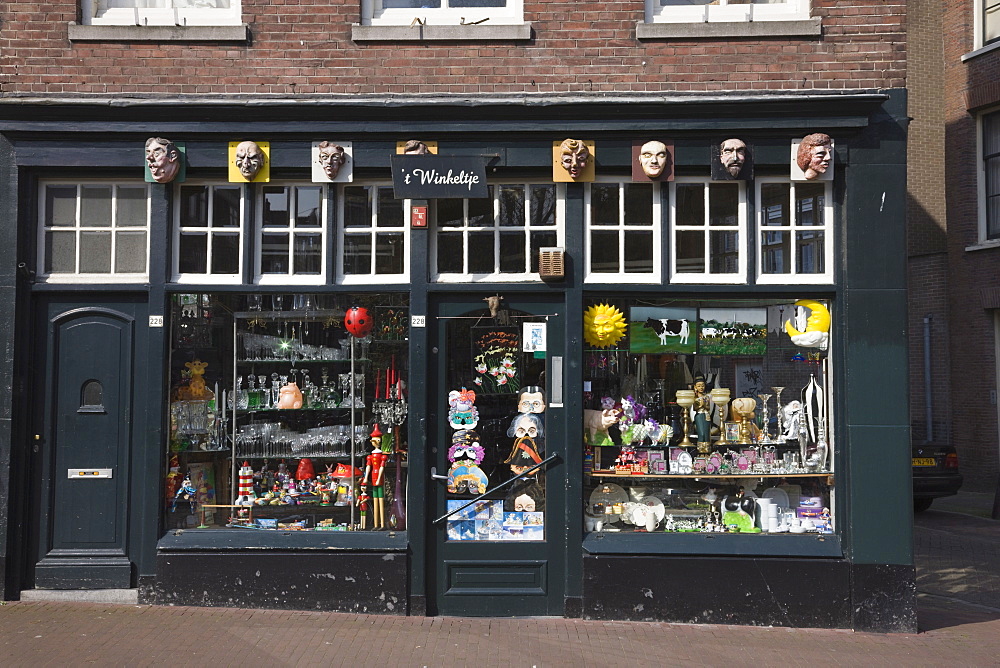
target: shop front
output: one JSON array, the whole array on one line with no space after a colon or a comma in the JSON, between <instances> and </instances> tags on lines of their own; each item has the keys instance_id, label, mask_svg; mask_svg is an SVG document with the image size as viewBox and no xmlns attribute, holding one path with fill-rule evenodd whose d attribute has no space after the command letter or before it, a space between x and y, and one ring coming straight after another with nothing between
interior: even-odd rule
<instances>
[{"instance_id":1,"label":"shop front","mask_svg":"<svg viewBox=\"0 0 1000 668\"><path fill-rule=\"evenodd\" d=\"M46 123L10 118L4 138L20 161L9 174L18 185L20 282L17 369L37 369L15 429L31 448L13 453L12 471L23 473L23 529L16 532L18 564L7 568L22 588L135 588L151 603L466 616L554 616L911 630L915 619L910 535L903 278L905 99L895 91L824 96L768 96L721 100L519 105L345 105L334 123L317 108L235 108L207 124L190 107L142 138L124 121L82 104L74 133L79 151L45 152Z\"/></svg>"}]
</instances>

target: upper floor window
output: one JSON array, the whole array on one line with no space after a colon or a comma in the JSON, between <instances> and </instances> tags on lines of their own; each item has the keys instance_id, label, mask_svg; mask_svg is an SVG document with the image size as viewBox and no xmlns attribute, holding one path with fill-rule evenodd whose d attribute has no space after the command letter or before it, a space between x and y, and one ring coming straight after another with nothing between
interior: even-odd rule
<instances>
[{"instance_id":1,"label":"upper floor window","mask_svg":"<svg viewBox=\"0 0 1000 668\"><path fill-rule=\"evenodd\" d=\"M435 240L431 261L436 270L436 280L447 281L512 280L540 280L538 269L540 248L562 246L562 214L561 187L554 184L501 183L489 185L489 198L435 200L433 213L436 221Z\"/></svg>"},{"instance_id":2,"label":"upper floor window","mask_svg":"<svg viewBox=\"0 0 1000 668\"><path fill-rule=\"evenodd\" d=\"M587 185L587 223L586 252L587 280L605 282L654 282L660 280L660 225L653 222L660 220L660 184L656 182L594 182Z\"/></svg>"},{"instance_id":3,"label":"upper floor window","mask_svg":"<svg viewBox=\"0 0 1000 668\"><path fill-rule=\"evenodd\" d=\"M1000 0L981 0L977 5L981 4L980 12L981 32L982 38L981 43L977 46L984 46L1000 40Z\"/></svg>"},{"instance_id":4,"label":"upper floor window","mask_svg":"<svg viewBox=\"0 0 1000 668\"><path fill-rule=\"evenodd\" d=\"M354 185L344 186L341 191L339 214L342 247L338 259L338 275L342 284L368 284L376 282L404 282L408 280L409 258L407 251L409 229L403 213L408 210L409 200L395 200L392 185Z\"/></svg>"},{"instance_id":5,"label":"upper floor window","mask_svg":"<svg viewBox=\"0 0 1000 668\"><path fill-rule=\"evenodd\" d=\"M981 184L981 201L984 235L986 239L1000 239L1000 111L995 111L981 116L981 141L982 151Z\"/></svg>"},{"instance_id":6,"label":"upper floor window","mask_svg":"<svg viewBox=\"0 0 1000 668\"><path fill-rule=\"evenodd\" d=\"M223 283L228 282L242 282L242 266L245 209L243 187L237 184L198 184L187 182L179 187L175 209L173 275L177 282Z\"/></svg>"},{"instance_id":7,"label":"upper floor window","mask_svg":"<svg viewBox=\"0 0 1000 668\"><path fill-rule=\"evenodd\" d=\"M523 20L522 0L362 0L362 10L364 23L368 25L396 25L411 26L416 24L417 20L426 25L466 25L475 24L502 25L521 24Z\"/></svg>"},{"instance_id":8,"label":"upper floor window","mask_svg":"<svg viewBox=\"0 0 1000 668\"><path fill-rule=\"evenodd\" d=\"M740 22L794 20L808 19L810 11L810 0L647 0L647 22L689 23L710 22Z\"/></svg>"},{"instance_id":9,"label":"upper floor window","mask_svg":"<svg viewBox=\"0 0 1000 668\"><path fill-rule=\"evenodd\" d=\"M671 185L670 227L672 231L671 248L671 283L745 283L747 274L747 217L746 184L742 182L715 182L699 177L679 177Z\"/></svg>"},{"instance_id":10,"label":"upper floor window","mask_svg":"<svg viewBox=\"0 0 1000 668\"><path fill-rule=\"evenodd\" d=\"M241 0L83 0L82 7L85 25L188 26L234 25L241 23Z\"/></svg>"},{"instance_id":11,"label":"upper floor window","mask_svg":"<svg viewBox=\"0 0 1000 668\"><path fill-rule=\"evenodd\" d=\"M290 185L271 184L262 186L258 198L258 227L256 263L256 281L261 284L284 284L294 279L296 284L321 284L325 282L326 238L327 222L325 188L319 185Z\"/></svg>"},{"instance_id":12,"label":"upper floor window","mask_svg":"<svg viewBox=\"0 0 1000 668\"><path fill-rule=\"evenodd\" d=\"M83 279L92 282L146 281L148 272L149 238L149 190L146 184L122 184L102 182L44 183L41 188L38 256L39 275L50 281L71 281Z\"/></svg>"},{"instance_id":13,"label":"upper floor window","mask_svg":"<svg viewBox=\"0 0 1000 668\"><path fill-rule=\"evenodd\" d=\"M782 179L762 178L757 181L758 223L758 283L807 283L832 282L832 224L833 214L830 194L831 182L792 182Z\"/></svg>"}]
</instances>

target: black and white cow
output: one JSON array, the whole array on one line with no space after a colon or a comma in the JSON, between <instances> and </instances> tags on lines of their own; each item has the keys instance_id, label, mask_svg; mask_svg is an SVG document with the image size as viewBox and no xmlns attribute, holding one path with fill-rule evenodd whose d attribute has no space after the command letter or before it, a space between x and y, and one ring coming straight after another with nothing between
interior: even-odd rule
<instances>
[{"instance_id":1,"label":"black and white cow","mask_svg":"<svg viewBox=\"0 0 1000 668\"><path fill-rule=\"evenodd\" d=\"M676 336L680 337L679 343L683 345L688 343L690 332L690 327L687 319L662 319L648 318L643 326L651 328L658 337L661 345L667 345L667 336Z\"/></svg>"}]
</instances>

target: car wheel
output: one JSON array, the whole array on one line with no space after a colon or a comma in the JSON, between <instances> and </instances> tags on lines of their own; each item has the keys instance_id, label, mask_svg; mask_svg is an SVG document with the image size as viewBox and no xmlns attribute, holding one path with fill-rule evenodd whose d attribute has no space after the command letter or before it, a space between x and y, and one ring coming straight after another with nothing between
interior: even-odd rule
<instances>
[{"instance_id":1,"label":"car wheel","mask_svg":"<svg viewBox=\"0 0 1000 668\"><path fill-rule=\"evenodd\" d=\"M913 501L914 508L914 512L919 513L928 510L931 506L934 498L918 498Z\"/></svg>"}]
</instances>

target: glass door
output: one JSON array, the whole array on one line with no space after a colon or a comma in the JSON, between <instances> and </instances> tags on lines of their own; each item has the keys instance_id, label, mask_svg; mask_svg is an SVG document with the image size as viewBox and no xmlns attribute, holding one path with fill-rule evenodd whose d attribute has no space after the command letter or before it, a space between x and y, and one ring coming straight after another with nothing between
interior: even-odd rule
<instances>
[{"instance_id":1,"label":"glass door","mask_svg":"<svg viewBox=\"0 0 1000 668\"><path fill-rule=\"evenodd\" d=\"M485 298L441 298L433 322L429 413L432 537L428 562L432 613L451 615L513 616L563 614L565 483L562 366L565 334L562 301L492 295Z\"/></svg>"}]
</instances>

